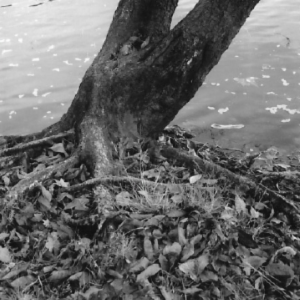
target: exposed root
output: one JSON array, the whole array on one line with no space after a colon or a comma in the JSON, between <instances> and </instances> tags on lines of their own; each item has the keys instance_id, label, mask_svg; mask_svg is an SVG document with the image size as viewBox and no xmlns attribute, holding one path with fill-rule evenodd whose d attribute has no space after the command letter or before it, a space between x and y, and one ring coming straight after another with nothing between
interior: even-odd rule
<instances>
[{"instance_id":1,"label":"exposed root","mask_svg":"<svg viewBox=\"0 0 300 300\"><path fill-rule=\"evenodd\" d=\"M293 201L288 199L287 198L272 190L259 183L256 183L247 177L235 174L228 170L212 162L207 161L197 156L191 156L183 152L170 147L164 146L161 150L161 154L169 160L176 161L181 164L184 164L190 167L195 168L198 172L209 173L214 174L217 178L223 177L237 185L243 185L249 189L253 190L257 193L263 198L267 196L278 202L278 206L282 208L283 210L290 209L298 214L300 213L299 208L295 205Z\"/></svg>"},{"instance_id":2,"label":"exposed root","mask_svg":"<svg viewBox=\"0 0 300 300\"><path fill-rule=\"evenodd\" d=\"M13 156L8 156L1 158L0 159L0 176L4 173L6 173L8 169L12 168L17 165L18 165L19 161L24 157L24 153L20 153L20 154Z\"/></svg>"},{"instance_id":3,"label":"exposed root","mask_svg":"<svg viewBox=\"0 0 300 300\"><path fill-rule=\"evenodd\" d=\"M74 166L79 161L78 156L77 154L74 154L69 158L56 165L50 166L47 168L38 172L31 174L29 173L27 178L25 178L18 182L12 189L10 193L10 195L14 197L14 198L18 198L18 196L23 194L29 190L36 182L40 182L45 180L51 178L54 174L59 172L62 173L66 170Z\"/></svg>"},{"instance_id":4,"label":"exposed root","mask_svg":"<svg viewBox=\"0 0 300 300\"><path fill-rule=\"evenodd\" d=\"M131 184L139 184L143 186L158 187L166 187L166 188L171 186L175 184L168 184L155 182L130 176L126 177L113 176L109 176L107 177L95 178L88 180L83 183L74 185L68 188L65 188L64 191L71 192L81 190L85 188L89 188L100 184L105 185L110 188L112 182L113 183L117 183L122 184L126 183ZM180 186L189 186L189 184L180 184Z\"/></svg>"},{"instance_id":5,"label":"exposed root","mask_svg":"<svg viewBox=\"0 0 300 300\"><path fill-rule=\"evenodd\" d=\"M44 138L42 139L32 141L24 144L20 144L16 146L2 150L0 150L0 157L11 155L25 151L29 149L31 149L47 145L51 142L54 142L63 138L71 137L75 134L74 133L73 131L67 131L69 132L62 133Z\"/></svg>"}]
</instances>

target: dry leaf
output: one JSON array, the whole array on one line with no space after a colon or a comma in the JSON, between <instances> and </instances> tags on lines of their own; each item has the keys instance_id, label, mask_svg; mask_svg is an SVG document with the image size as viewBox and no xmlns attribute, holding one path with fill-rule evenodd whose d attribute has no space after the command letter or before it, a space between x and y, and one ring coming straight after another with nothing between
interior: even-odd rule
<instances>
[{"instance_id":1,"label":"dry leaf","mask_svg":"<svg viewBox=\"0 0 300 300\"><path fill-rule=\"evenodd\" d=\"M256 256L251 256L243 259L244 269L246 275L250 276L252 268L257 269L265 262L266 262L267 259L262 257Z\"/></svg>"},{"instance_id":2,"label":"dry leaf","mask_svg":"<svg viewBox=\"0 0 300 300\"><path fill-rule=\"evenodd\" d=\"M180 244L176 242L175 242L171 245L166 245L163 251L163 255L167 256L168 255L173 255L177 257L179 256L182 250L182 248Z\"/></svg>"},{"instance_id":3,"label":"dry leaf","mask_svg":"<svg viewBox=\"0 0 300 300\"><path fill-rule=\"evenodd\" d=\"M158 264L154 264L150 266L145 270L137 276L137 282L141 282L146 280L150 277L153 276L158 273L161 269L159 265Z\"/></svg>"},{"instance_id":4,"label":"dry leaf","mask_svg":"<svg viewBox=\"0 0 300 300\"><path fill-rule=\"evenodd\" d=\"M246 204L242 198L236 193L235 198L235 207L237 212L239 213L243 212L241 213L247 214Z\"/></svg>"},{"instance_id":5,"label":"dry leaf","mask_svg":"<svg viewBox=\"0 0 300 300\"><path fill-rule=\"evenodd\" d=\"M158 259L162 270L167 271L169 270L169 264L167 259L164 255L160 254Z\"/></svg>"},{"instance_id":6,"label":"dry leaf","mask_svg":"<svg viewBox=\"0 0 300 300\"><path fill-rule=\"evenodd\" d=\"M279 277L287 279L288 278L290 278L294 276L294 272L291 268L291 267L282 263L271 263L266 267L266 271L271 275L275 277Z\"/></svg>"},{"instance_id":7,"label":"dry leaf","mask_svg":"<svg viewBox=\"0 0 300 300\"><path fill-rule=\"evenodd\" d=\"M213 281L218 281L218 279L219 279L217 274L211 271L205 270L200 275L200 277L202 282Z\"/></svg>"},{"instance_id":8,"label":"dry leaf","mask_svg":"<svg viewBox=\"0 0 300 300\"><path fill-rule=\"evenodd\" d=\"M174 295L170 292L168 292L164 286L159 286L159 288L161 292L161 293L165 300L174 300Z\"/></svg>"},{"instance_id":9,"label":"dry leaf","mask_svg":"<svg viewBox=\"0 0 300 300\"><path fill-rule=\"evenodd\" d=\"M1 277L1 280L7 280L17 276L22 272L26 271L28 269L29 263L27 264L19 266L17 264L14 269L7 274L5 276Z\"/></svg>"},{"instance_id":10,"label":"dry leaf","mask_svg":"<svg viewBox=\"0 0 300 300\"><path fill-rule=\"evenodd\" d=\"M179 265L179 270L180 270L184 273L190 276L192 280L196 281L197 279L196 266L196 259L192 259L188 261Z\"/></svg>"},{"instance_id":11,"label":"dry leaf","mask_svg":"<svg viewBox=\"0 0 300 300\"><path fill-rule=\"evenodd\" d=\"M252 218L257 218L255 219L259 218L260 214L258 211L257 211L252 207L251 206L250 213L250 214Z\"/></svg>"},{"instance_id":12,"label":"dry leaf","mask_svg":"<svg viewBox=\"0 0 300 300\"><path fill-rule=\"evenodd\" d=\"M189 179L190 184L193 184L200 180L202 177L202 175L200 174L196 174L198 175L191 176Z\"/></svg>"},{"instance_id":13,"label":"dry leaf","mask_svg":"<svg viewBox=\"0 0 300 300\"><path fill-rule=\"evenodd\" d=\"M192 280L197 281L198 276L201 274L209 263L209 255L210 254L206 253L195 259L192 259L186 262L179 265L179 269L184 273L190 276Z\"/></svg>"},{"instance_id":14,"label":"dry leaf","mask_svg":"<svg viewBox=\"0 0 300 300\"><path fill-rule=\"evenodd\" d=\"M132 205L132 196L129 192L125 191L123 191L119 193L116 197L116 201L118 205L123 206L127 206Z\"/></svg>"},{"instance_id":15,"label":"dry leaf","mask_svg":"<svg viewBox=\"0 0 300 300\"><path fill-rule=\"evenodd\" d=\"M68 158L68 155L64 148L63 144L61 143L59 143L54 145L50 148L48 149L50 149L54 152L64 154L66 158L67 156Z\"/></svg>"},{"instance_id":16,"label":"dry leaf","mask_svg":"<svg viewBox=\"0 0 300 300\"><path fill-rule=\"evenodd\" d=\"M50 252L54 252L52 251L54 250L58 251L60 248L60 243L58 239L58 233L56 232L52 232L52 233L48 235L47 242L46 242L45 246Z\"/></svg>"},{"instance_id":17,"label":"dry leaf","mask_svg":"<svg viewBox=\"0 0 300 300\"><path fill-rule=\"evenodd\" d=\"M9 234L7 233L6 233L2 232L4 233L0 233L0 241L1 241L5 240L8 236L9 238Z\"/></svg>"},{"instance_id":18,"label":"dry leaf","mask_svg":"<svg viewBox=\"0 0 300 300\"><path fill-rule=\"evenodd\" d=\"M50 210L51 208L51 204L49 200L42 196L39 196L37 200L45 209Z\"/></svg>"},{"instance_id":19,"label":"dry leaf","mask_svg":"<svg viewBox=\"0 0 300 300\"><path fill-rule=\"evenodd\" d=\"M48 279L50 281L58 281L63 280L65 279L71 275L71 271L67 270L60 270L56 271L53 271Z\"/></svg>"},{"instance_id":20,"label":"dry leaf","mask_svg":"<svg viewBox=\"0 0 300 300\"><path fill-rule=\"evenodd\" d=\"M188 243L187 239L185 237L185 232L184 228L179 225L178 226L178 240L180 244L180 245L184 245Z\"/></svg>"},{"instance_id":21,"label":"dry leaf","mask_svg":"<svg viewBox=\"0 0 300 300\"><path fill-rule=\"evenodd\" d=\"M29 276L23 276L16 279L12 282L11 283L11 284L15 289L20 290L24 289L27 286L36 280L32 275L27 275Z\"/></svg>"},{"instance_id":22,"label":"dry leaf","mask_svg":"<svg viewBox=\"0 0 300 300\"><path fill-rule=\"evenodd\" d=\"M11 260L10 254L8 249L5 247L1 247L0 245L0 261L4 263L9 263Z\"/></svg>"},{"instance_id":23,"label":"dry leaf","mask_svg":"<svg viewBox=\"0 0 300 300\"><path fill-rule=\"evenodd\" d=\"M182 290L182 294L183 293L187 295L193 295L197 293L202 291L202 289L200 289L195 286L196 287L193 287Z\"/></svg>"},{"instance_id":24,"label":"dry leaf","mask_svg":"<svg viewBox=\"0 0 300 300\"><path fill-rule=\"evenodd\" d=\"M148 267L149 263L149 261L146 257L142 257L141 259L134 263L132 265L130 269L130 272L135 273L136 273L140 272L144 270Z\"/></svg>"},{"instance_id":25,"label":"dry leaf","mask_svg":"<svg viewBox=\"0 0 300 300\"><path fill-rule=\"evenodd\" d=\"M91 286L85 293L81 293L82 296L86 298L85 299L89 300L90 298L93 299L97 299L99 298L96 298L99 292L101 292L102 289L97 288L93 286ZM92 298L91 296L94 296L95 294L95 298L94 297Z\"/></svg>"},{"instance_id":26,"label":"dry leaf","mask_svg":"<svg viewBox=\"0 0 300 300\"><path fill-rule=\"evenodd\" d=\"M88 207L86 207L86 204L89 203L89 199L84 196L81 196L81 197L73 199L73 201L67 204L65 208L66 209L73 209L80 211L84 211L88 210Z\"/></svg>"},{"instance_id":27,"label":"dry leaf","mask_svg":"<svg viewBox=\"0 0 300 300\"><path fill-rule=\"evenodd\" d=\"M71 281L73 281L80 280L78 279L82 276L83 272L77 272L77 273L69 277L70 282Z\"/></svg>"},{"instance_id":28,"label":"dry leaf","mask_svg":"<svg viewBox=\"0 0 300 300\"><path fill-rule=\"evenodd\" d=\"M188 260L194 253L194 244L190 243L188 244L186 244L183 249L182 253L181 262L184 262Z\"/></svg>"},{"instance_id":29,"label":"dry leaf","mask_svg":"<svg viewBox=\"0 0 300 300\"><path fill-rule=\"evenodd\" d=\"M167 216L171 218L175 218L182 217L186 215L186 212L183 210L179 210L179 209L177 210L173 210L168 213Z\"/></svg>"},{"instance_id":30,"label":"dry leaf","mask_svg":"<svg viewBox=\"0 0 300 300\"><path fill-rule=\"evenodd\" d=\"M145 236L143 245L144 247L144 252L149 260L152 260L153 258L154 253L152 244L149 238L150 237Z\"/></svg>"},{"instance_id":31,"label":"dry leaf","mask_svg":"<svg viewBox=\"0 0 300 300\"><path fill-rule=\"evenodd\" d=\"M51 193L43 186L41 184L39 187L41 190L43 197L47 199L50 203L52 199L52 197Z\"/></svg>"}]
</instances>

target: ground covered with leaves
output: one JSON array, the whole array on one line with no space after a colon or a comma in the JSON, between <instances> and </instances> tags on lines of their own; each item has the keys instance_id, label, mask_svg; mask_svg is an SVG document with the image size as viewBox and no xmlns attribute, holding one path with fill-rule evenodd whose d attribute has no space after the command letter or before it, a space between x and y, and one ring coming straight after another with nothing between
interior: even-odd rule
<instances>
[{"instance_id":1,"label":"ground covered with leaves","mask_svg":"<svg viewBox=\"0 0 300 300\"><path fill-rule=\"evenodd\" d=\"M300 243L298 202L300 198L299 179L299 157L281 157L275 148L251 154L235 149L222 149L193 141L191 134L176 126L167 128L159 140L160 144L182 151L194 164L187 163L175 157L164 157L163 152L149 151L143 143L128 144L122 154L117 175L93 180L84 164L78 164L62 172L56 171L49 177L38 179L24 190L23 196L14 197L14 187L31 176L67 160L74 150L73 135L66 135L25 151L13 153L9 155L2 149L0 161L0 299L78 299L82 300L187 299L258 299L300 299ZM199 170L196 166L200 160L220 167L217 172ZM110 199L100 199L95 191L99 187L109 191ZM238 185L232 178L241 178Z\"/></svg>"}]
</instances>

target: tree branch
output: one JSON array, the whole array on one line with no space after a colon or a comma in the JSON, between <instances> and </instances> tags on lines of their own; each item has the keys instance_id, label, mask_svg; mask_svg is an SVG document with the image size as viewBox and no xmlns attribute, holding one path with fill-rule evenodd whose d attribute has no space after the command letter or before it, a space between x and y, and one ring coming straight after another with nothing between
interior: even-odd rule
<instances>
[{"instance_id":1,"label":"tree branch","mask_svg":"<svg viewBox=\"0 0 300 300\"><path fill-rule=\"evenodd\" d=\"M147 106L146 114L153 116L151 123L142 125L147 135L152 135L151 131L156 132L170 123L178 111L191 99L202 84L206 76L215 65L219 62L221 55L225 52L236 35L259 0L201 0L194 8L157 46L153 51L141 53L140 61L143 61L150 68L147 77L157 79L152 83L152 87L157 86L158 91L164 85L164 91L159 100L152 97L144 101ZM153 122L153 118L157 118L157 122ZM157 103L161 103L159 109ZM146 119L144 115L141 119ZM163 107L164 112L161 111Z\"/></svg>"},{"instance_id":2,"label":"tree branch","mask_svg":"<svg viewBox=\"0 0 300 300\"><path fill-rule=\"evenodd\" d=\"M151 37L152 41L156 41L167 35L170 30L170 26L174 12L178 4L178 0L121 0L116 11L101 52L105 52L108 50L111 52L115 52L119 46L127 41L130 37L139 35L143 38Z\"/></svg>"}]
</instances>

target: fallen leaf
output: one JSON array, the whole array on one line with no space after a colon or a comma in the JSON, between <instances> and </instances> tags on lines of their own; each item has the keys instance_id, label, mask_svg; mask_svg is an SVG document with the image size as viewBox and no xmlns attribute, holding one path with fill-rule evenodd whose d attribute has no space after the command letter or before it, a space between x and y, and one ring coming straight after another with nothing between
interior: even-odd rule
<instances>
[{"instance_id":1,"label":"fallen leaf","mask_svg":"<svg viewBox=\"0 0 300 300\"><path fill-rule=\"evenodd\" d=\"M255 218L255 219L259 218L260 214L258 211L257 211L252 207L251 206L250 212L251 218Z\"/></svg>"},{"instance_id":2,"label":"fallen leaf","mask_svg":"<svg viewBox=\"0 0 300 300\"><path fill-rule=\"evenodd\" d=\"M2 232L4 233L0 233L0 241L1 241L5 240L8 236L9 238L9 234L7 233L6 233Z\"/></svg>"},{"instance_id":3,"label":"fallen leaf","mask_svg":"<svg viewBox=\"0 0 300 300\"><path fill-rule=\"evenodd\" d=\"M204 270L200 276L202 282L213 281L218 281L218 279L219 279L217 274L213 272L208 270Z\"/></svg>"},{"instance_id":4,"label":"fallen leaf","mask_svg":"<svg viewBox=\"0 0 300 300\"><path fill-rule=\"evenodd\" d=\"M158 264L154 264L150 266L145 270L137 276L137 282L141 282L146 280L150 277L156 275L161 269L159 265Z\"/></svg>"},{"instance_id":5,"label":"fallen leaf","mask_svg":"<svg viewBox=\"0 0 300 300\"><path fill-rule=\"evenodd\" d=\"M149 260L152 260L154 255L153 247L152 243L149 238L148 236L145 236L143 245L144 247L144 252Z\"/></svg>"},{"instance_id":6,"label":"fallen leaf","mask_svg":"<svg viewBox=\"0 0 300 300\"><path fill-rule=\"evenodd\" d=\"M191 176L189 179L190 184L193 184L200 180L202 177L202 175L200 174L196 174L198 175Z\"/></svg>"},{"instance_id":7,"label":"fallen leaf","mask_svg":"<svg viewBox=\"0 0 300 300\"><path fill-rule=\"evenodd\" d=\"M52 251L54 250L58 251L60 248L60 243L58 239L58 234L57 232L53 232L50 234L48 234L47 242L46 242L45 246L50 252L54 252Z\"/></svg>"},{"instance_id":8,"label":"fallen leaf","mask_svg":"<svg viewBox=\"0 0 300 300\"><path fill-rule=\"evenodd\" d=\"M150 42L150 36L148 36L141 45L141 49L145 48Z\"/></svg>"},{"instance_id":9,"label":"fallen leaf","mask_svg":"<svg viewBox=\"0 0 300 300\"><path fill-rule=\"evenodd\" d=\"M178 240L180 244L180 245L184 245L188 243L187 239L185 237L185 232L184 228L179 225L178 228Z\"/></svg>"},{"instance_id":10,"label":"fallen leaf","mask_svg":"<svg viewBox=\"0 0 300 300\"><path fill-rule=\"evenodd\" d=\"M179 269L184 273L190 276L192 280L197 281L198 277L204 270L209 263L209 255L210 254L206 253L195 259L188 260L188 261L179 265Z\"/></svg>"},{"instance_id":11,"label":"fallen leaf","mask_svg":"<svg viewBox=\"0 0 300 300\"><path fill-rule=\"evenodd\" d=\"M194 250L194 244L190 243L189 243L185 245L182 252L181 262L185 262L186 261L193 255L195 251Z\"/></svg>"},{"instance_id":12,"label":"fallen leaf","mask_svg":"<svg viewBox=\"0 0 300 300\"><path fill-rule=\"evenodd\" d=\"M167 216L171 218L175 218L182 217L186 215L186 212L183 210L179 210L179 209L177 210L173 210L168 213Z\"/></svg>"},{"instance_id":13,"label":"fallen leaf","mask_svg":"<svg viewBox=\"0 0 300 300\"><path fill-rule=\"evenodd\" d=\"M283 253L287 254L292 257L296 255L297 253L292 247L286 246L282 248L278 250L277 250L274 256L274 257L278 255L279 254Z\"/></svg>"},{"instance_id":14,"label":"fallen leaf","mask_svg":"<svg viewBox=\"0 0 300 300\"><path fill-rule=\"evenodd\" d=\"M81 197L73 199L73 201L67 204L65 208L66 209L73 209L80 211L84 211L88 210L88 207L86 207L86 204L89 203L89 199L83 196L81 196Z\"/></svg>"},{"instance_id":15,"label":"fallen leaf","mask_svg":"<svg viewBox=\"0 0 300 300\"><path fill-rule=\"evenodd\" d=\"M59 179L61 180L55 180L57 185L63 187L63 188L67 188L71 185L70 184L69 182L65 182L63 178Z\"/></svg>"},{"instance_id":16,"label":"fallen leaf","mask_svg":"<svg viewBox=\"0 0 300 300\"><path fill-rule=\"evenodd\" d=\"M116 197L116 201L118 205L123 206L127 206L132 205L132 196L129 192L125 191L123 191L119 193Z\"/></svg>"},{"instance_id":17,"label":"fallen leaf","mask_svg":"<svg viewBox=\"0 0 300 300\"><path fill-rule=\"evenodd\" d=\"M89 300L90 299L97 299L99 298L95 298L99 295L97 294L100 293L102 289L97 288L93 286L89 287L88 289L85 293L81 293L82 296L86 298L85 299ZM95 296L94 295L96 296L92 298L91 296Z\"/></svg>"},{"instance_id":18,"label":"fallen leaf","mask_svg":"<svg viewBox=\"0 0 300 300\"><path fill-rule=\"evenodd\" d=\"M27 286L36 280L32 275L27 275L29 276L23 276L18 278L11 282L11 284L14 288L18 290L22 290Z\"/></svg>"},{"instance_id":19,"label":"fallen leaf","mask_svg":"<svg viewBox=\"0 0 300 300\"><path fill-rule=\"evenodd\" d=\"M196 259L197 267L196 265L198 274L202 273L206 267L209 263L209 259L210 255L208 253L204 253L206 254L203 254L197 258Z\"/></svg>"},{"instance_id":20,"label":"fallen leaf","mask_svg":"<svg viewBox=\"0 0 300 300\"><path fill-rule=\"evenodd\" d=\"M52 197L51 193L43 186L41 185L38 187L40 187L42 194L44 197L45 198L50 202L51 202L52 198Z\"/></svg>"},{"instance_id":21,"label":"fallen leaf","mask_svg":"<svg viewBox=\"0 0 300 300\"><path fill-rule=\"evenodd\" d=\"M59 144L56 144L49 148L50 149L54 152L64 154L66 158L67 156L68 158L68 156L67 152L66 152L64 147L62 143L57 143Z\"/></svg>"},{"instance_id":22,"label":"fallen leaf","mask_svg":"<svg viewBox=\"0 0 300 300\"><path fill-rule=\"evenodd\" d=\"M9 186L10 182L10 181L9 177L8 177L4 175L3 177L2 175L2 180L3 180L6 187Z\"/></svg>"},{"instance_id":23,"label":"fallen leaf","mask_svg":"<svg viewBox=\"0 0 300 300\"><path fill-rule=\"evenodd\" d=\"M243 263L245 267L244 266L244 270L248 276L251 274L251 269L253 268L257 270L262 264L266 262L267 259L263 257L255 256L251 256L243 259Z\"/></svg>"},{"instance_id":24,"label":"fallen leaf","mask_svg":"<svg viewBox=\"0 0 300 300\"><path fill-rule=\"evenodd\" d=\"M288 278L290 278L294 276L294 272L291 268L291 267L282 263L271 263L266 267L266 271L271 275L275 277L279 277L287 279Z\"/></svg>"},{"instance_id":25,"label":"fallen leaf","mask_svg":"<svg viewBox=\"0 0 300 300\"><path fill-rule=\"evenodd\" d=\"M236 193L235 198L235 207L237 212L240 213L242 212L243 213L247 214L246 204L242 198Z\"/></svg>"},{"instance_id":26,"label":"fallen leaf","mask_svg":"<svg viewBox=\"0 0 300 300\"><path fill-rule=\"evenodd\" d=\"M173 300L174 298L174 296L171 292L167 291L165 287L163 286L159 286L159 288L161 292L161 293L165 300Z\"/></svg>"},{"instance_id":27,"label":"fallen leaf","mask_svg":"<svg viewBox=\"0 0 300 300\"><path fill-rule=\"evenodd\" d=\"M50 281L60 281L65 279L71 275L71 271L67 270L56 270L58 271L53 271L48 279Z\"/></svg>"},{"instance_id":28,"label":"fallen leaf","mask_svg":"<svg viewBox=\"0 0 300 300\"><path fill-rule=\"evenodd\" d=\"M42 196L39 196L37 200L45 209L50 210L51 208L51 204L49 200Z\"/></svg>"},{"instance_id":29,"label":"fallen leaf","mask_svg":"<svg viewBox=\"0 0 300 300\"><path fill-rule=\"evenodd\" d=\"M28 269L29 263L21 265L16 265L9 273L2 277L0 278L3 280L5 280L12 279L12 278L17 276L22 272L26 271Z\"/></svg>"},{"instance_id":30,"label":"fallen leaf","mask_svg":"<svg viewBox=\"0 0 300 300\"><path fill-rule=\"evenodd\" d=\"M167 271L169 270L169 264L167 259L164 255L160 254L158 259L162 270Z\"/></svg>"},{"instance_id":31,"label":"fallen leaf","mask_svg":"<svg viewBox=\"0 0 300 300\"><path fill-rule=\"evenodd\" d=\"M129 271L133 273L137 273L142 271L146 269L147 268L149 264L149 260L145 257L142 257L142 258L137 261L138 262L132 263L132 265Z\"/></svg>"},{"instance_id":32,"label":"fallen leaf","mask_svg":"<svg viewBox=\"0 0 300 300\"><path fill-rule=\"evenodd\" d=\"M110 286L112 286L116 293L120 293L123 289L124 284L124 280L122 279L117 279L113 280L110 284Z\"/></svg>"},{"instance_id":33,"label":"fallen leaf","mask_svg":"<svg viewBox=\"0 0 300 300\"><path fill-rule=\"evenodd\" d=\"M202 291L203 290L196 287L192 287L190 288L189 288L182 290L182 294L183 293L187 295L193 295L197 293Z\"/></svg>"},{"instance_id":34,"label":"fallen leaf","mask_svg":"<svg viewBox=\"0 0 300 300\"><path fill-rule=\"evenodd\" d=\"M196 263L196 259L191 259L179 265L179 270L186 274L190 276L192 280L196 281L197 280Z\"/></svg>"},{"instance_id":35,"label":"fallen leaf","mask_svg":"<svg viewBox=\"0 0 300 300\"><path fill-rule=\"evenodd\" d=\"M179 256L182 250L182 246L177 242L175 242L171 245L166 245L164 249L163 250L163 255L167 256L168 255L173 255L177 257Z\"/></svg>"},{"instance_id":36,"label":"fallen leaf","mask_svg":"<svg viewBox=\"0 0 300 300\"><path fill-rule=\"evenodd\" d=\"M8 249L5 247L1 247L0 245L0 261L4 263L9 263L11 260L10 254Z\"/></svg>"},{"instance_id":37,"label":"fallen leaf","mask_svg":"<svg viewBox=\"0 0 300 300\"><path fill-rule=\"evenodd\" d=\"M79 280L83 273L84 272L78 272L73 275L69 277L70 282L71 281L74 281Z\"/></svg>"}]
</instances>

